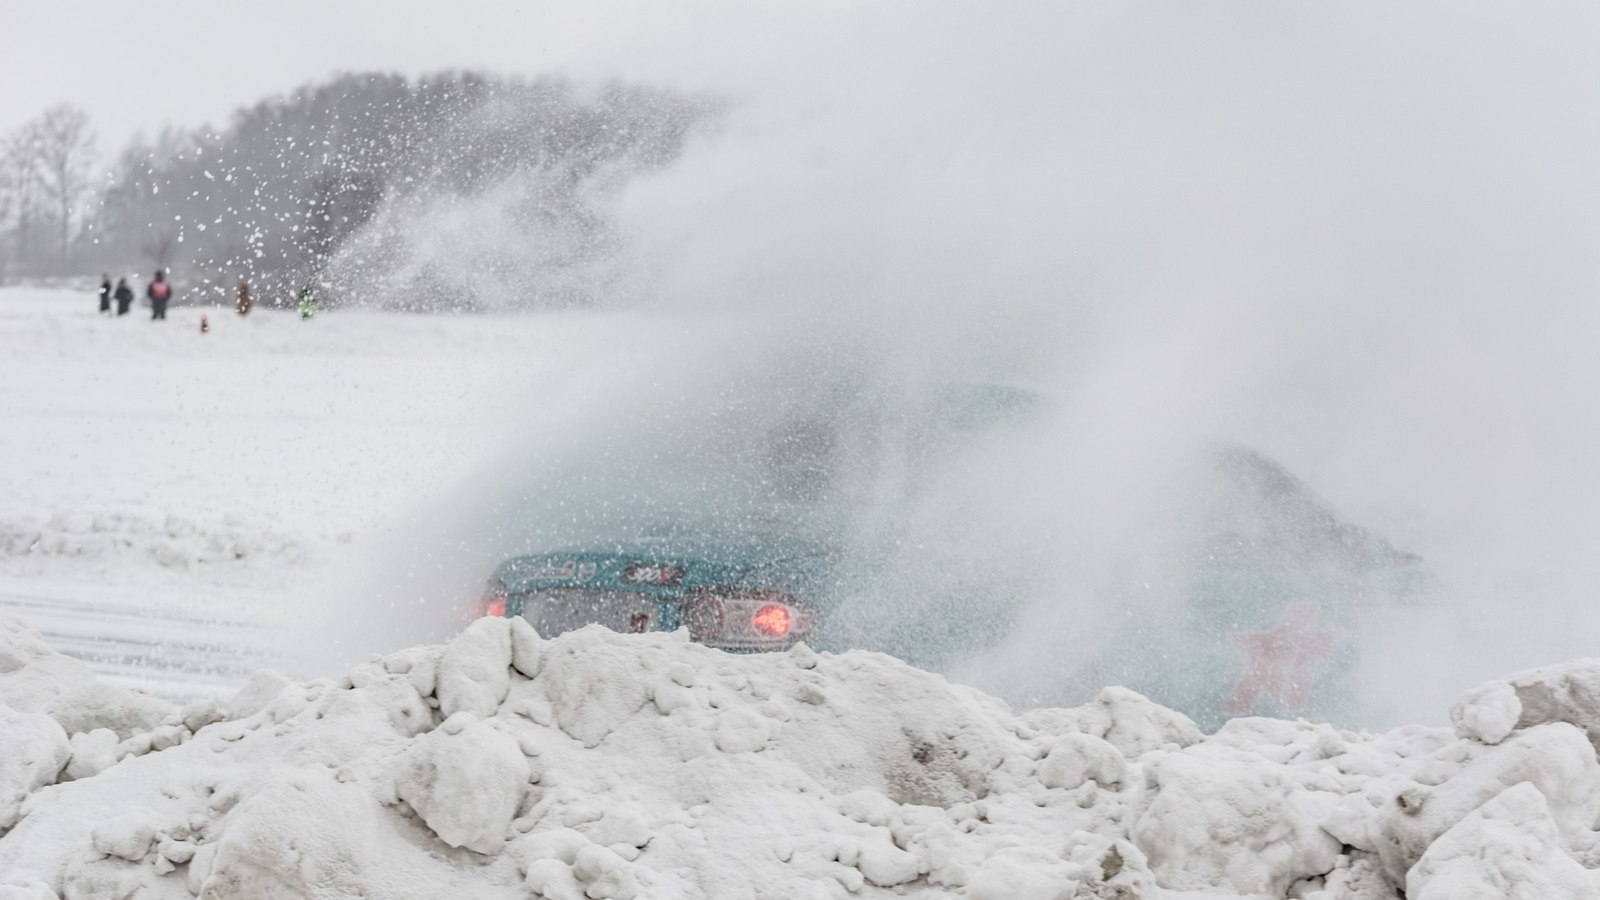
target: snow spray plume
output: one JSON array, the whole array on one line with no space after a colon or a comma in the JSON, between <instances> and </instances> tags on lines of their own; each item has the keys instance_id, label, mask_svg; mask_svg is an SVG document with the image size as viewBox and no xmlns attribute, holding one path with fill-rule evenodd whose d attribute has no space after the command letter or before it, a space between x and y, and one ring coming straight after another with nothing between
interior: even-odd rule
<instances>
[{"instance_id":1,"label":"snow spray plume","mask_svg":"<svg viewBox=\"0 0 1600 900\"><path fill-rule=\"evenodd\" d=\"M540 433L482 483L489 513L432 517L441 533L474 553L454 574L482 576L496 553L555 537L604 537L602 526L553 535L548 523L605 508L630 525L679 507L647 499L658 488L705 520L737 521L724 482L727 444L819 404L864 438L850 524L834 538L883 555L862 524L892 518L893 547L947 549L938 565L878 567L895 576L862 580L844 616L860 639L948 669L1023 703L1081 700L1107 647L1170 668L1169 685L1204 677L1180 625L1195 620L1193 566L1216 518L1218 460L1280 480L1274 459L1297 475L1305 522L1366 523L1374 549L1421 554L1437 580L1404 652L1376 648L1356 661L1363 721L1420 715L1461 684L1574 652L1595 627L1570 601L1596 582L1587 546L1595 521L1594 355L1578 336L1595 333L1597 268L1582 238L1600 224L1596 126L1564 111L1597 108L1595 63L1581 41L1595 12L1554 6L1523 16L1490 7L1426 6L1403 11L1357 4L1324 9L1172 8L1036 5L985 16L956 5L817 10L813 21L742 22L737 55L649 52L620 36L612 54L585 64L722 92L735 102L727 125L655 175L631 182L613 201L622 264L606 296L662 317L648 360L620 363L622 343L582 368L565 393L529 406ZM1018 385L1042 398L1036 416L932 460L908 493L889 438L918 398L957 384ZM1545 573L1546 597L1530 616L1524 568ZM1225 655L1224 607L1199 620ZM936 619L928 632L873 630Z\"/></svg>"},{"instance_id":2,"label":"snow spray plume","mask_svg":"<svg viewBox=\"0 0 1600 900\"><path fill-rule=\"evenodd\" d=\"M607 286L618 239L600 207L631 178L675 157L691 128L715 119L716 105L707 100L614 85L586 93L558 80L527 83L491 84L460 106L415 176L388 179L378 200L366 200L357 228L338 243L321 274L335 293L383 308L438 311L551 309L595 304Z\"/></svg>"}]
</instances>

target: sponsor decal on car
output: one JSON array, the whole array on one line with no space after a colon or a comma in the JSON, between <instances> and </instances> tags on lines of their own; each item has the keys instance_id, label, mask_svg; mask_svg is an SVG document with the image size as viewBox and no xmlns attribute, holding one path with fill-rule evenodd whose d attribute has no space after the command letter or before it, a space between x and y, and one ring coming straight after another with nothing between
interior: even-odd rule
<instances>
[{"instance_id":1,"label":"sponsor decal on car","mask_svg":"<svg viewBox=\"0 0 1600 900\"><path fill-rule=\"evenodd\" d=\"M622 571L620 580L626 584L673 587L679 586L682 582L685 573L683 566L652 563L637 562L626 565Z\"/></svg>"},{"instance_id":2,"label":"sponsor decal on car","mask_svg":"<svg viewBox=\"0 0 1600 900\"><path fill-rule=\"evenodd\" d=\"M1321 675L1326 661L1333 651L1336 643L1336 633L1318 626L1319 610L1314 604L1302 602L1288 605L1280 622L1267 631L1234 633L1228 637L1245 658L1244 672L1221 708L1225 716L1250 714L1262 699L1276 702L1289 713L1297 713L1305 707L1314 684Z\"/></svg>"}]
</instances>

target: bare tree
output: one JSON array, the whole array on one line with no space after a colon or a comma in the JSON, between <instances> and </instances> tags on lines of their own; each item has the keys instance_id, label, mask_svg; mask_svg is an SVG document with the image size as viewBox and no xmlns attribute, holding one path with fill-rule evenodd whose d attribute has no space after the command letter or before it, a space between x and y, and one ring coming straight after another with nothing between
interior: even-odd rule
<instances>
[{"instance_id":1,"label":"bare tree","mask_svg":"<svg viewBox=\"0 0 1600 900\"><path fill-rule=\"evenodd\" d=\"M96 154L94 133L86 113L80 108L64 103L48 108L37 120L37 156L46 197L51 205L58 229L60 258L63 263L67 260L71 249L72 227L79 203L87 199L92 190L91 173Z\"/></svg>"},{"instance_id":2,"label":"bare tree","mask_svg":"<svg viewBox=\"0 0 1600 900\"><path fill-rule=\"evenodd\" d=\"M40 215L43 190L38 163L38 125L36 121L25 124L0 139L0 245L9 245L11 260L26 260L31 254ZM0 266L0 276L5 275L4 266Z\"/></svg>"},{"instance_id":3,"label":"bare tree","mask_svg":"<svg viewBox=\"0 0 1600 900\"><path fill-rule=\"evenodd\" d=\"M20 199L12 184L13 168L13 137L9 135L0 140L0 284L6 283L15 235L15 221L18 217Z\"/></svg>"}]
</instances>

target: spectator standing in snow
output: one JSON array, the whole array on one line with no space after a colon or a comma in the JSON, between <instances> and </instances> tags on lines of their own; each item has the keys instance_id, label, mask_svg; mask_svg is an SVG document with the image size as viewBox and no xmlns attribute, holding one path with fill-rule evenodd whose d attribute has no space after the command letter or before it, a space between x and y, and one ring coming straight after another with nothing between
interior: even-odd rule
<instances>
[{"instance_id":1,"label":"spectator standing in snow","mask_svg":"<svg viewBox=\"0 0 1600 900\"><path fill-rule=\"evenodd\" d=\"M98 294L99 304L99 312L103 314L109 314L111 310L111 302L113 294L113 287L108 274L103 274L102 281Z\"/></svg>"},{"instance_id":2,"label":"spectator standing in snow","mask_svg":"<svg viewBox=\"0 0 1600 900\"><path fill-rule=\"evenodd\" d=\"M126 278L120 278L114 296L117 302L117 308L116 315L121 316L127 314L134 297L134 293L127 283Z\"/></svg>"},{"instance_id":3,"label":"spectator standing in snow","mask_svg":"<svg viewBox=\"0 0 1600 900\"><path fill-rule=\"evenodd\" d=\"M252 300L248 283L245 279L240 279L237 290L237 313L242 317L247 315L250 311Z\"/></svg>"},{"instance_id":4,"label":"spectator standing in snow","mask_svg":"<svg viewBox=\"0 0 1600 900\"><path fill-rule=\"evenodd\" d=\"M154 278L147 288L147 295L152 305L152 320L164 320L168 302L171 297L171 284L166 279L165 272L158 269L155 273Z\"/></svg>"}]
</instances>

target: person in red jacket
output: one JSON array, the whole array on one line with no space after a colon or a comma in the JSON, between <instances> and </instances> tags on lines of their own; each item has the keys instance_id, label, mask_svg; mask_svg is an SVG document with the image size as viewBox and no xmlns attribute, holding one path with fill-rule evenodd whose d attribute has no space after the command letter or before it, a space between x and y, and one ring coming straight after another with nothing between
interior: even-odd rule
<instances>
[{"instance_id":1,"label":"person in red jacket","mask_svg":"<svg viewBox=\"0 0 1600 900\"><path fill-rule=\"evenodd\" d=\"M163 270L158 269L155 273L152 281L147 288L147 295L152 305L152 320L164 320L167 306L172 294L172 287Z\"/></svg>"}]
</instances>

